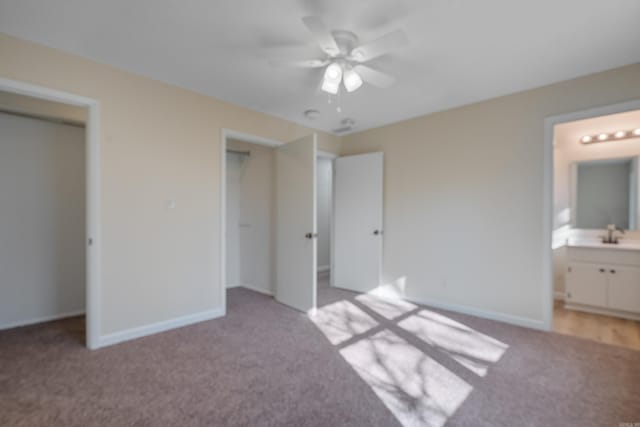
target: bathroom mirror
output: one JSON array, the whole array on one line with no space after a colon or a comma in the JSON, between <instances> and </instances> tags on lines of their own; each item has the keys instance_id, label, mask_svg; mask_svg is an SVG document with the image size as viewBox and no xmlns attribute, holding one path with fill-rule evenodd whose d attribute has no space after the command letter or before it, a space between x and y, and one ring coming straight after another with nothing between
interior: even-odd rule
<instances>
[{"instance_id":1,"label":"bathroom mirror","mask_svg":"<svg viewBox=\"0 0 640 427\"><path fill-rule=\"evenodd\" d=\"M572 224L575 229L606 229L608 224L615 224L618 229L629 230L637 230L640 219L638 205L639 178L638 169L639 157L622 158L575 162L572 166L573 187L572 196Z\"/></svg>"}]
</instances>

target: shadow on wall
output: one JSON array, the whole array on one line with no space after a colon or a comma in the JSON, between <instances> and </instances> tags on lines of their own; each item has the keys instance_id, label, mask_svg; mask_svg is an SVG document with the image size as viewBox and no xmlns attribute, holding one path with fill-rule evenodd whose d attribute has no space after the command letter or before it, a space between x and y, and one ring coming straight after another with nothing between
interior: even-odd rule
<instances>
[{"instance_id":1,"label":"shadow on wall","mask_svg":"<svg viewBox=\"0 0 640 427\"><path fill-rule=\"evenodd\" d=\"M338 348L342 356L377 395L403 426L425 425L432 426L443 426L472 392L473 386L435 359L441 358L453 360L460 368L480 378L486 376L492 364L497 363L509 346L447 317L399 299L386 298L371 294L360 294L351 299L345 299L321 307L310 318L332 344ZM434 350L439 357L432 357L426 352Z\"/></svg>"}]
</instances>

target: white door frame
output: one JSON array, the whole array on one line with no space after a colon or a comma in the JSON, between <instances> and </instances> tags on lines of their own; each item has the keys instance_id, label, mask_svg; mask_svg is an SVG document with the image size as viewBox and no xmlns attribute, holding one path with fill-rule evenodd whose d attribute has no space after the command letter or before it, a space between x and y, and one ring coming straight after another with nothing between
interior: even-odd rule
<instances>
[{"instance_id":1,"label":"white door frame","mask_svg":"<svg viewBox=\"0 0 640 427\"><path fill-rule=\"evenodd\" d=\"M70 93L5 78L0 78L0 90L21 95L82 107L88 108L88 114L85 131L86 135L86 153L85 157L86 179L85 187L86 195L86 234L87 244L85 252L86 259L86 346L90 349L98 349L101 330L100 320L101 316L101 259L100 186L99 104L97 100Z\"/></svg>"},{"instance_id":2,"label":"white door frame","mask_svg":"<svg viewBox=\"0 0 640 427\"><path fill-rule=\"evenodd\" d=\"M240 132L225 128L221 129L220 169L221 173L220 178L221 185L220 198L220 268L221 296L223 315L226 315L227 305L226 296L227 292L226 275L226 249L227 245L226 230L226 157L227 139L236 139L244 142L261 145L269 147L277 147L285 144L282 142Z\"/></svg>"},{"instance_id":3,"label":"white door frame","mask_svg":"<svg viewBox=\"0 0 640 427\"><path fill-rule=\"evenodd\" d=\"M636 110L640 109L640 99L604 106L581 111L547 117L544 122L543 187L543 283L542 288L544 329L553 330L553 302L554 294L552 237L553 231L553 199L554 195L553 154L554 127L559 124L586 119Z\"/></svg>"}]
</instances>

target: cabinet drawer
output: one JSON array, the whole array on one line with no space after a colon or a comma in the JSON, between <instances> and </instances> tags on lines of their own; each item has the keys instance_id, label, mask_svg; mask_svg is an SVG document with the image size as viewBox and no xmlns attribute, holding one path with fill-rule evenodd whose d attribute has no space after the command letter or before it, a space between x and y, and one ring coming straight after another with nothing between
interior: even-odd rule
<instances>
[{"instance_id":1,"label":"cabinet drawer","mask_svg":"<svg viewBox=\"0 0 640 427\"><path fill-rule=\"evenodd\" d=\"M587 262L624 265L639 266L640 268L640 251L632 250L624 250L612 248L610 249L588 248L580 247L568 247L567 255L569 261Z\"/></svg>"}]
</instances>

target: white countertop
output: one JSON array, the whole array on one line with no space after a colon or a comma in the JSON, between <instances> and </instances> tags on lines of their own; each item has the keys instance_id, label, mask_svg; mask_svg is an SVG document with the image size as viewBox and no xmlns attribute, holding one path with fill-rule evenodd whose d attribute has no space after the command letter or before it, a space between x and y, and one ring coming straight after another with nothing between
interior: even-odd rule
<instances>
[{"instance_id":1,"label":"white countertop","mask_svg":"<svg viewBox=\"0 0 640 427\"><path fill-rule=\"evenodd\" d=\"M620 239L618 244L609 244L603 243L599 240L595 239L570 239L567 244L567 246L572 247L579 247L588 248L603 249L626 250L640 250L640 241L636 240L629 240L625 241L624 239Z\"/></svg>"}]
</instances>

